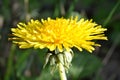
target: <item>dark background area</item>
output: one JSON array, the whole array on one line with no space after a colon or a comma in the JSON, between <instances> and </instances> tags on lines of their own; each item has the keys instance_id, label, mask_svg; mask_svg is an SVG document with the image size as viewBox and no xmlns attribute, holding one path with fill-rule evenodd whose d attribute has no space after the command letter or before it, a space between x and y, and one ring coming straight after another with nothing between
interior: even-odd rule
<instances>
[{"instance_id":1,"label":"dark background area","mask_svg":"<svg viewBox=\"0 0 120 80\"><path fill-rule=\"evenodd\" d=\"M96 47L96 50L91 54L85 51L81 52L80 53L77 49L73 48L73 51L76 53L72 62L72 65L67 75L68 79L69 80L120 80L120 0L0 0L0 80L49 80L59 80L59 78L58 74L51 75L49 66L47 66L44 70L43 67L45 54L47 53L47 49L42 49L44 50L38 49L34 50L33 48L29 49L20 49L15 45L10 42L12 41L8 41L8 37L12 36L11 35L10 28L12 27L16 27L17 23L20 22L25 22L29 20L31 18L40 20L41 18L45 19L48 17L54 18L59 17L63 17L68 18L71 16L77 16L80 18L92 19L97 23L108 29L104 34L108 37L108 41L97 41L103 46L99 47Z\"/></svg>"}]
</instances>

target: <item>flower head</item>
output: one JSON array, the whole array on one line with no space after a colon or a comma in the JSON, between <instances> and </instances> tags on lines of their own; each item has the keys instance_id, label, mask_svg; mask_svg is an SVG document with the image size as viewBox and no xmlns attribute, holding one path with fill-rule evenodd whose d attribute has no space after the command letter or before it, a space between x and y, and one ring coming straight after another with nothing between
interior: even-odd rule
<instances>
[{"instance_id":1,"label":"flower head","mask_svg":"<svg viewBox=\"0 0 120 80\"><path fill-rule=\"evenodd\" d=\"M94 50L94 46L100 46L100 45L95 43L93 40L107 40L107 37L105 37L104 33L107 29L101 27L101 25L99 25L94 22L91 21L93 20L86 20L82 19L78 20L76 16L76 18L72 18L68 19L60 18L53 19L49 18L47 20L41 19L41 21L37 20L33 20L33 19L29 22L27 24L23 23L18 23L17 28L13 28L11 29L13 37L9 39L12 39L14 44L15 43L18 44L20 48L29 48L31 47L43 49L41 48L47 48L51 51L58 49L61 53L63 50L67 50L69 51L72 47L76 47L77 48L81 51L83 50L81 49L86 49L87 51L92 52Z\"/></svg>"}]
</instances>

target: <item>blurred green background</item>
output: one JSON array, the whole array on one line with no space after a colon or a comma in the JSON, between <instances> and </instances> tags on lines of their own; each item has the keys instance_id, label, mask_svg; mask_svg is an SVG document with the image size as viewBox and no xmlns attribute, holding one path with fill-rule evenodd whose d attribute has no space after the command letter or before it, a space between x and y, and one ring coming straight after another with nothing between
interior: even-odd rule
<instances>
[{"instance_id":1,"label":"blurred green background","mask_svg":"<svg viewBox=\"0 0 120 80\"><path fill-rule=\"evenodd\" d=\"M72 62L72 65L67 75L68 79L69 80L120 80L120 0L0 0L0 80L60 80L58 74L51 75L50 73L50 69L48 65L45 69L43 69L43 65L45 60L45 56L48 50L46 49L42 49L44 50L38 49L34 50L33 48L29 49L19 49L17 45L12 44L11 41L8 41L8 37L9 37L11 33L10 30L11 27L16 27L16 24L21 21L24 22L30 19L31 18L40 20L42 18L46 19L48 17L53 17L51 18L59 17L63 17L68 18L71 16L76 16L76 14L79 18L83 18L92 19L97 23L108 29L105 33L108 38L108 41L97 41L103 46L99 47L96 47L96 50L91 54L85 51L81 52L80 52L75 48L72 50L76 53Z\"/></svg>"}]
</instances>

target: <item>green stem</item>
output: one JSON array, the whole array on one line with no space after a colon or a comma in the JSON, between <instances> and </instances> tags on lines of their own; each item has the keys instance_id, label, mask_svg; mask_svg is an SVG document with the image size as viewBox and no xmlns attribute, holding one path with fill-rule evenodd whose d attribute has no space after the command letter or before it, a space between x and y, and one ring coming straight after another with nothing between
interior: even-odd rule
<instances>
[{"instance_id":1,"label":"green stem","mask_svg":"<svg viewBox=\"0 0 120 80\"><path fill-rule=\"evenodd\" d=\"M103 24L105 26L108 24L112 17L114 13L117 9L120 3L120 0L118 0L118 1L111 11L107 18L106 19Z\"/></svg>"},{"instance_id":2,"label":"green stem","mask_svg":"<svg viewBox=\"0 0 120 80\"><path fill-rule=\"evenodd\" d=\"M63 65L61 65L63 64L59 62L58 64L59 72L61 80L67 80L65 70Z\"/></svg>"},{"instance_id":3,"label":"green stem","mask_svg":"<svg viewBox=\"0 0 120 80\"><path fill-rule=\"evenodd\" d=\"M5 78L3 79L8 80L9 80L11 75L13 71L13 64L14 52L16 48L16 47L17 46L13 45L12 44L10 54L8 59L7 68L5 76Z\"/></svg>"},{"instance_id":4,"label":"green stem","mask_svg":"<svg viewBox=\"0 0 120 80\"><path fill-rule=\"evenodd\" d=\"M29 21L30 17L29 10L29 0L24 0L24 4L25 8L24 6L25 10L25 17L26 21Z\"/></svg>"}]
</instances>

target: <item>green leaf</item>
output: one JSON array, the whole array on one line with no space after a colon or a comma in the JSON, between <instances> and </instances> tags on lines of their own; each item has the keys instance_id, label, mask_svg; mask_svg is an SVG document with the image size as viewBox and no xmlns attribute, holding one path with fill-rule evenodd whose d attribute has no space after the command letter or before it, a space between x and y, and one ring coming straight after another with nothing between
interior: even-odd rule
<instances>
[{"instance_id":1,"label":"green leaf","mask_svg":"<svg viewBox=\"0 0 120 80\"><path fill-rule=\"evenodd\" d=\"M72 65L70 69L70 73L73 77L75 79L81 78L88 77L92 76L101 66L102 65L100 59L99 59L93 55L92 54L84 53L76 53L74 58L73 59Z\"/></svg>"}]
</instances>

